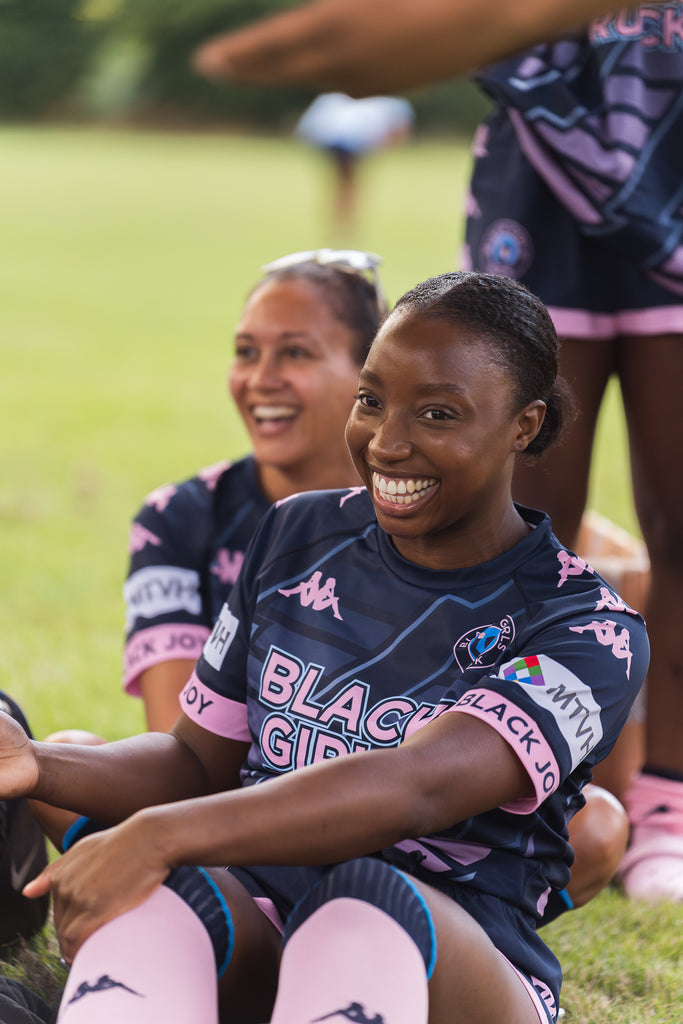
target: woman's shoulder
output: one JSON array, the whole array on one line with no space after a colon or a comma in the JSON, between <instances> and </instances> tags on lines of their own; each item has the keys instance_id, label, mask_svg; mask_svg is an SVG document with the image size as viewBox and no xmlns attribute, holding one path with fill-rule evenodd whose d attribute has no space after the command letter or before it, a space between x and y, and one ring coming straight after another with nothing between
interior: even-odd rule
<instances>
[{"instance_id":1,"label":"woman's shoulder","mask_svg":"<svg viewBox=\"0 0 683 1024\"><path fill-rule=\"evenodd\" d=\"M377 524L373 507L365 487L300 492L276 502L266 515L261 528L261 541L280 550L314 546L338 535L355 535Z\"/></svg>"}]
</instances>

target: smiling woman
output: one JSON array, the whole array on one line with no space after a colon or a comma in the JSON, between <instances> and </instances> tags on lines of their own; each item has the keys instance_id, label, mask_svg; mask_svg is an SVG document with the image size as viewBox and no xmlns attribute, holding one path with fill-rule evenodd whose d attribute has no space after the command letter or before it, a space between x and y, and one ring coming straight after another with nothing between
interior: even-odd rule
<instances>
[{"instance_id":1,"label":"smiling woman","mask_svg":"<svg viewBox=\"0 0 683 1024\"><path fill-rule=\"evenodd\" d=\"M344 440L344 429L357 385L358 373L386 307L378 271L380 257L364 251L324 249L287 255L262 268L263 277L249 294L234 334L234 355L229 372L229 389L252 440L252 453L241 460L208 466L188 481L163 485L152 492L133 521L129 542L130 566L124 589L126 608L125 688L129 694L143 698L148 729L159 731L170 729L179 716L178 697L239 574L244 553L264 513L272 503L298 492L358 483ZM34 804L34 810L46 832L58 847L75 817L64 810ZM66 729L49 737L52 742L99 743L99 737Z\"/></svg>"},{"instance_id":2,"label":"smiling woman","mask_svg":"<svg viewBox=\"0 0 683 1024\"><path fill-rule=\"evenodd\" d=\"M149 729L168 730L179 715L178 696L236 579L248 542L269 505L294 493L358 482L344 442L344 428L352 403L360 369L385 308L377 270L379 257L361 251L320 250L286 256L263 268L264 276L248 297L235 331L234 354L228 376L230 393L247 428L253 453L239 462L210 467L183 484L162 487L151 494L132 526L130 571L125 590L127 604L126 689L143 697Z\"/></svg>"},{"instance_id":3,"label":"smiling woman","mask_svg":"<svg viewBox=\"0 0 683 1024\"><path fill-rule=\"evenodd\" d=\"M418 286L402 298L376 338L360 376L360 389L347 428L347 441L357 469L372 493L378 520L403 556L433 569L452 569L481 563L497 556L527 535L529 528L509 497L515 457L529 450L536 454L553 442L562 425L563 393L556 380L558 351L557 336L545 310L527 293L519 292L515 314L509 313L510 286L494 276L476 281L446 275Z\"/></svg>"},{"instance_id":4,"label":"smiling woman","mask_svg":"<svg viewBox=\"0 0 683 1024\"><path fill-rule=\"evenodd\" d=\"M93 997L101 1024L113 1020L251 1024L262 1019L279 1024L341 1017L392 1024L498 1024L504 1006L507 1024L556 1024L561 967L536 930L549 900L568 884L572 854L566 831L596 762L609 753L645 675L649 651L643 621L586 563L559 544L544 513L513 504L510 488L514 459L550 443L560 424L556 382L557 337L541 302L512 280L473 273L441 276L407 294L382 325L369 353L346 435L354 462L368 486L295 495L266 512L180 702L183 713L172 730L92 748L30 743L14 721L0 717L1 784L14 795L31 795L116 825L105 830L84 819L68 852L28 886L27 896L52 891L61 949L72 968L60 1011L60 1024L92 1019Z\"/></svg>"}]
</instances>

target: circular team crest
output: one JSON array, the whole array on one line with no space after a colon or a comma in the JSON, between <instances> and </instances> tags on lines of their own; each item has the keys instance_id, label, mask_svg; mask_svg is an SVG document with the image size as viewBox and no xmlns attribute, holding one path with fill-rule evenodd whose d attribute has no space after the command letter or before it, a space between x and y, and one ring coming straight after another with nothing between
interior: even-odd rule
<instances>
[{"instance_id":1,"label":"circular team crest","mask_svg":"<svg viewBox=\"0 0 683 1024\"><path fill-rule=\"evenodd\" d=\"M493 222L485 232L480 248L481 266L485 272L516 278L520 278L530 266L533 258L533 243L527 230L518 222L507 219L500 219Z\"/></svg>"},{"instance_id":2,"label":"circular team crest","mask_svg":"<svg viewBox=\"0 0 683 1024\"><path fill-rule=\"evenodd\" d=\"M514 637L515 631L513 618L505 616L498 625L490 624L476 627L462 635L454 646L453 652L460 669L464 671L469 668L490 666L494 664L501 652L505 650Z\"/></svg>"}]
</instances>

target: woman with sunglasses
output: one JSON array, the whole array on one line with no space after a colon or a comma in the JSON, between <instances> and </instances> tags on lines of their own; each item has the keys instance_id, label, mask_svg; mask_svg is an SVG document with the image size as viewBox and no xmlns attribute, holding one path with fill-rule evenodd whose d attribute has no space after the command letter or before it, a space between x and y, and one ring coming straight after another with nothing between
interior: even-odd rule
<instances>
[{"instance_id":1,"label":"woman with sunglasses","mask_svg":"<svg viewBox=\"0 0 683 1024\"><path fill-rule=\"evenodd\" d=\"M124 655L124 687L129 694L143 699L148 729L162 732L171 728L179 714L178 699L216 619L238 575L244 553L260 521L271 504L297 492L359 483L344 441L344 429L360 369L387 305L378 270L381 258L365 251L324 249L290 254L262 267L262 278L250 292L235 330L234 352L228 375L229 390L253 443L251 454L233 463L226 461L206 468L187 481L154 489L133 521L129 540L130 566L123 593L126 604L126 643ZM34 813L58 849L75 818L68 812L34 803ZM50 735L49 742L99 744L102 738L82 730L67 729Z\"/></svg>"},{"instance_id":2,"label":"woman with sunglasses","mask_svg":"<svg viewBox=\"0 0 683 1024\"><path fill-rule=\"evenodd\" d=\"M229 390L250 436L252 453L241 461L209 467L187 482L154 490L134 522L130 539L131 564L125 588L127 631L124 684L129 693L143 697L149 729L165 731L178 716L178 697L239 571L246 547L269 505L299 491L351 485L357 481L344 441L344 429L360 369L386 307L378 275L379 257L357 250L319 250L286 256L261 268L264 276L248 297L235 331L234 352L228 376Z\"/></svg>"},{"instance_id":3,"label":"woman with sunglasses","mask_svg":"<svg viewBox=\"0 0 683 1024\"><path fill-rule=\"evenodd\" d=\"M405 295L380 329L363 368L346 438L364 487L299 495L269 510L181 700L183 714L173 730L91 748L30 743L14 721L0 717L1 788L4 795L33 794L116 826L81 839L26 890L33 896L52 888L62 953L73 965L58 1019L65 1024L89 1020L301 1023L334 1019L376 1024L499 1024L553 1024L557 1018L561 969L535 929L549 895L567 883L571 858L566 829L594 765L612 747L647 670L648 648L643 621L583 562L559 544L545 515L512 503L512 470L519 453L539 454L554 442L562 422L555 329L540 301L511 279L462 273L431 279Z\"/></svg>"},{"instance_id":4,"label":"woman with sunglasses","mask_svg":"<svg viewBox=\"0 0 683 1024\"><path fill-rule=\"evenodd\" d=\"M178 697L237 578L248 543L270 505L297 492L359 483L344 441L344 428L353 399L359 372L387 305L379 274L380 257L364 251L321 249L287 255L261 267L262 278L250 291L236 328L227 385L251 439L252 453L237 462L222 462L206 468L184 483L163 485L151 493L133 521L129 542L130 564L124 591L126 606L125 688L129 694L143 697L148 728L163 732L174 724L179 712ZM88 735L64 732L52 738L86 740Z\"/></svg>"}]
</instances>

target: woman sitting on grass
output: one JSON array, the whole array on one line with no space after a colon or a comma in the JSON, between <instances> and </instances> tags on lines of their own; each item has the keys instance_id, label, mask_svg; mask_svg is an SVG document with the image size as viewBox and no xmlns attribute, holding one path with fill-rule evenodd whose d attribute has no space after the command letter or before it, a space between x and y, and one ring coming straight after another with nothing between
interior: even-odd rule
<instances>
[{"instance_id":1,"label":"woman sitting on grass","mask_svg":"<svg viewBox=\"0 0 683 1024\"><path fill-rule=\"evenodd\" d=\"M30 794L116 826L81 839L26 889L33 897L52 889L62 953L73 964L60 1012L60 1021L273 1022L284 1024L339 1019L380 1024L499 1024L543 1024L556 1021L561 969L535 930L549 895L567 884L571 857L566 828L594 764L610 750L646 673L648 648L643 622L591 569L556 542L545 515L514 505L509 491L516 454L542 451L555 439L562 418L556 383L557 337L542 303L511 279L448 273L408 291L382 326L366 360L346 436L354 463L367 488L298 495L269 510L181 699L184 712L170 734L153 733L98 747L31 743L17 724L1 715L2 795Z\"/></svg>"}]
</instances>

